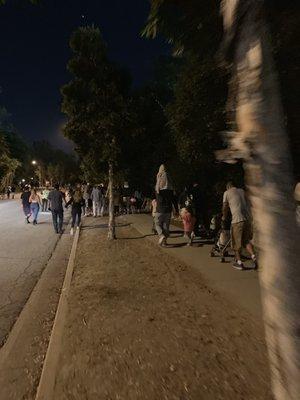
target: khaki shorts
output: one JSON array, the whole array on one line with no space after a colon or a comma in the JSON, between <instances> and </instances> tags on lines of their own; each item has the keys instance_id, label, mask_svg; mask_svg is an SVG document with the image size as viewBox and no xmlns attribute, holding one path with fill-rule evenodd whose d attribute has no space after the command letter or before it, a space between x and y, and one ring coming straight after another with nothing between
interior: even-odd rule
<instances>
[{"instance_id":1,"label":"khaki shorts","mask_svg":"<svg viewBox=\"0 0 300 400\"><path fill-rule=\"evenodd\" d=\"M231 230L231 234L232 248L235 251L240 251L243 247L244 249L248 243L252 240L253 235L251 223L247 221L243 221L241 222L232 224Z\"/></svg>"}]
</instances>

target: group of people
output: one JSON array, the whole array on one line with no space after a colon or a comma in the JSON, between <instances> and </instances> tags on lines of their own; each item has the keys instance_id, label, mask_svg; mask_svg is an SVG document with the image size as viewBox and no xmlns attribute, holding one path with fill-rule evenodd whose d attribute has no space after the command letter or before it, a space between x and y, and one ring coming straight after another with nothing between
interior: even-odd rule
<instances>
[{"instance_id":1,"label":"group of people","mask_svg":"<svg viewBox=\"0 0 300 400\"><path fill-rule=\"evenodd\" d=\"M52 215L54 228L56 233L62 233L63 225L63 202L65 202L65 193L61 191L58 184L51 190L47 189L49 188L41 189L40 194L36 188L31 188L27 185L25 186L21 195L21 200L26 223L29 224L31 223L30 219L32 216L32 221L33 225L37 225L38 221L38 216L40 211L46 212L47 211L51 211Z\"/></svg>"},{"instance_id":2,"label":"group of people","mask_svg":"<svg viewBox=\"0 0 300 400\"><path fill-rule=\"evenodd\" d=\"M165 166L161 164L156 179L155 194L152 203L153 228L158 233L158 244L165 247L168 238L172 212L176 216L180 215L183 223L184 234L188 241L187 245L192 245L194 237L200 235L200 226L207 226L204 201L198 184L194 183L191 189L185 189L178 199L176 198L173 185ZM222 217L222 226L231 215L231 246L235 253L235 258L233 263L233 267L240 270L246 269L241 258L242 249L245 247L250 254L253 262L254 270L258 268L257 260L252 243L252 235L253 237L250 208L243 189L236 188L230 181L227 185L223 198Z\"/></svg>"},{"instance_id":3,"label":"group of people","mask_svg":"<svg viewBox=\"0 0 300 400\"><path fill-rule=\"evenodd\" d=\"M8 186L2 190L1 191L1 198L4 199L6 199L5 198L9 200L10 199L14 199L15 197L15 195L16 189L14 185L10 185Z\"/></svg>"},{"instance_id":4,"label":"group of people","mask_svg":"<svg viewBox=\"0 0 300 400\"><path fill-rule=\"evenodd\" d=\"M116 214L140 212L141 210L152 211L153 221L152 229L158 236L158 242L161 247L167 245L172 214L181 218L188 247L192 245L194 238L205 234L211 227L206 214L207 208L199 185L196 181L190 188L186 188L177 198L172 181L164 165L161 165L157 174L155 189L152 198L144 197L140 190L131 191L127 183L121 188L114 188L113 194L114 210ZM92 186L88 184L83 185L77 184L75 189L63 190L57 184L52 190L45 188L38 193L37 189L25 186L21 199L26 223L30 223L31 216L33 225L37 224L39 211L51 211L54 229L56 233L62 233L64 214L64 208L71 207L72 220L70 233L73 235L75 227L79 228L82 215L86 216L90 215L103 217L108 210L108 192L103 184ZM231 246L235 253L233 267L239 270L245 269L242 259L242 248L246 249L250 255L256 270L258 265L252 242L253 233L250 207L244 190L236 187L232 182L228 182L223 197L223 205L220 217L223 233L230 232ZM298 183L297 199L298 203L298 216L299 220L300 187ZM219 240L221 247L224 240L221 236Z\"/></svg>"}]
</instances>

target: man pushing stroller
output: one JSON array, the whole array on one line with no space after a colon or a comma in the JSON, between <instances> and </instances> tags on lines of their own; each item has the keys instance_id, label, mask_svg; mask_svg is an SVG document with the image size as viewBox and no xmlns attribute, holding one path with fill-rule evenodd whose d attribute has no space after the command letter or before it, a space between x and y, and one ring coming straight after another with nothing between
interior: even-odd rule
<instances>
[{"instance_id":1,"label":"man pushing stroller","mask_svg":"<svg viewBox=\"0 0 300 400\"><path fill-rule=\"evenodd\" d=\"M251 216L248 204L246 199L244 190L236 188L232 182L228 182L226 188L223 198L222 220L225 221L230 210L232 216L231 229L231 244L235 254L235 260L232 266L240 271L246 269L241 259L241 254L242 248L246 248L250 254L256 270L258 266L256 256L251 242L253 234L252 231Z\"/></svg>"}]
</instances>

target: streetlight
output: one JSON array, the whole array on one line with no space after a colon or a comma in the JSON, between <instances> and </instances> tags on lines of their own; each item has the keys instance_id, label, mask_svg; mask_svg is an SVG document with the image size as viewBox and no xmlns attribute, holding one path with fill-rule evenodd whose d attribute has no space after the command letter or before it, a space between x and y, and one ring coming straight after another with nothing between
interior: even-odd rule
<instances>
[{"instance_id":1,"label":"streetlight","mask_svg":"<svg viewBox=\"0 0 300 400\"><path fill-rule=\"evenodd\" d=\"M37 163L37 161L36 160L32 160L32 165L36 165Z\"/></svg>"}]
</instances>

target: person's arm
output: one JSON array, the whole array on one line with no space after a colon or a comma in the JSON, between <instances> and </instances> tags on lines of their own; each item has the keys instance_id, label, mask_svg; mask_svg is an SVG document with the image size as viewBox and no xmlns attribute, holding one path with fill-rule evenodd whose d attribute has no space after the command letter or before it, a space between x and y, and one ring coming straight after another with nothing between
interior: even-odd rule
<instances>
[{"instance_id":1,"label":"person's arm","mask_svg":"<svg viewBox=\"0 0 300 400\"><path fill-rule=\"evenodd\" d=\"M225 221L227 219L230 209L227 197L227 192L225 192L223 198L222 215L222 220Z\"/></svg>"}]
</instances>

